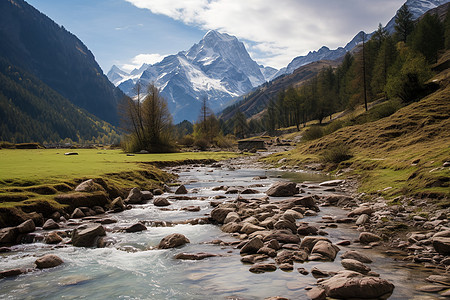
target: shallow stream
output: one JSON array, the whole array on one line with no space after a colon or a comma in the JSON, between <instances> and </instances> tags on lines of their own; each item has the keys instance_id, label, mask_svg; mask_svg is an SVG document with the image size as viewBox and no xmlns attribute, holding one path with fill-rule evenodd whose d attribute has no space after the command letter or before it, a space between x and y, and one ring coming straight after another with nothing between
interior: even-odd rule
<instances>
[{"instance_id":1,"label":"shallow stream","mask_svg":"<svg viewBox=\"0 0 450 300\"><path fill-rule=\"evenodd\" d=\"M394 260L376 249L362 249L361 245L353 243L349 246L340 246L340 251L334 262L319 262L295 263L293 272L279 271L257 274L249 273L249 266L240 262L239 250L229 246L204 244L213 240L236 241L233 236L223 233L216 225L178 225L171 227L150 227L145 231L137 233L115 232L113 228L124 227L142 221L181 221L208 216L211 210L210 201L215 195L224 195L225 191L212 191L213 187L221 185L251 187L262 193L254 195L242 195L249 198L265 196L264 192L274 181L291 179L297 181L319 182L330 179L316 174L298 172L294 174L258 169L244 169L236 170L225 168L199 167L184 167L177 172L180 176L179 180L193 193L187 194L205 200L172 200L171 211L160 210L150 202L127 211L107 216L118 220L116 224L105 225L108 237L115 240L115 244L106 248L96 248L56 247L40 243L27 244L15 246L12 252L0 255L0 270L22 267L31 268L37 257L50 253L60 256L66 262L58 267L41 271L34 271L14 278L0 279L0 299L263 299L267 297L280 296L292 299L307 299L305 288L316 284L316 279L310 274L305 276L296 271L300 266L309 271L315 266L324 271L342 270L340 255L350 249L359 249L375 261L369 266L382 277L394 283L395 289L390 299L439 299L438 295L420 293L415 290L417 286L426 285L424 280L430 273L409 268L406 263ZM152 250L164 236L173 233L183 233L191 242L182 248L166 250ZM359 233L350 224L339 224L338 228L325 228L331 241L355 240ZM349 212L333 207L322 207L318 216L305 217L302 221L324 226L322 216L344 216ZM209 252L223 255L199 261L177 260L172 257L181 252ZM191 205L200 206L200 212L187 212L179 209ZM311 187L304 192L325 193L322 188ZM257 176L269 176L266 180L253 180ZM228 199L234 199L237 195L226 195Z\"/></svg>"}]
</instances>

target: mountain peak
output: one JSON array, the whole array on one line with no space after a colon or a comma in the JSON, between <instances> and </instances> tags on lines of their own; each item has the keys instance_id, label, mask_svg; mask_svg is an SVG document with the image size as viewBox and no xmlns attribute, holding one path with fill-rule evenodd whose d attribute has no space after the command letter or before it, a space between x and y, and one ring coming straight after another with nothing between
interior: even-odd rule
<instances>
[{"instance_id":1,"label":"mountain peak","mask_svg":"<svg viewBox=\"0 0 450 300\"><path fill-rule=\"evenodd\" d=\"M218 40L226 42L237 40L237 38L226 33L221 33L215 30L209 30L204 36L202 40Z\"/></svg>"}]
</instances>

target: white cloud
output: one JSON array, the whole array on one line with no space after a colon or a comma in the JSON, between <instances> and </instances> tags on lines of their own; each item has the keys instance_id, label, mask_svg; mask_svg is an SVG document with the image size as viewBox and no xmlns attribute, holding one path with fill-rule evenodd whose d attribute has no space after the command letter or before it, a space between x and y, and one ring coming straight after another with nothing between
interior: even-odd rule
<instances>
[{"instance_id":1,"label":"white cloud","mask_svg":"<svg viewBox=\"0 0 450 300\"><path fill-rule=\"evenodd\" d=\"M154 64L160 62L163 58L167 56L167 55L158 54L152 53L154 54L140 54L134 57L131 61L131 62L120 65L120 68L125 71L129 72L136 68L137 68L141 67L144 63L149 64Z\"/></svg>"},{"instance_id":2,"label":"white cloud","mask_svg":"<svg viewBox=\"0 0 450 300\"><path fill-rule=\"evenodd\" d=\"M265 64L269 61L278 65L272 65L279 68L287 65L294 56L307 54L311 50L316 50L324 45L333 49L346 43L360 30L371 31L376 29L379 22L386 24L405 0L311 0L279 0L275 1L261 0L157 0L125 0L138 7L150 10L152 13L164 15L189 25L194 25L206 30L214 29L257 43L252 52L262 58L260 62Z\"/></svg>"}]
</instances>

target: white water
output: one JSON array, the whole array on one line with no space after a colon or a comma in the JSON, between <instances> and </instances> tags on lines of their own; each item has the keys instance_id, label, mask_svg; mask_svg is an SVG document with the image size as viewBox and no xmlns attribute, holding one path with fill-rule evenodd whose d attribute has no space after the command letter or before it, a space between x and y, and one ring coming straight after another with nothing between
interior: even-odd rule
<instances>
[{"instance_id":1,"label":"white water","mask_svg":"<svg viewBox=\"0 0 450 300\"><path fill-rule=\"evenodd\" d=\"M150 227L145 231L137 233L112 232L112 230L142 221L181 221L207 216L211 209L209 202L214 195L224 195L223 191L211 191L212 187L221 185L246 187L261 183L264 187L254 187L262 194L244 196L250 198L263 196L263 192L282 174L263 170L234 170L203 168L193 168L180 173L180 179L190 191L197 188L198 192L187 196L205 197L205 200L171 200L174 211L162 211L149 203L118 214L107 216L119 219L118 223L106 225L108 237L114 239L117 243L106 248L78 248L69 246L60 248L38 243L16 246L13 252L0 255L0 271L20 267L32 268L36 258L44 254L53 253L61 257L65 263L58 267L41 271L34 271L17 277L0 280L0 299L237 299L261 299L273 296L281 296L293 299L307 299L305 287L314 285L317 280L310 275L304 276L297 272L297 268L302 267L310 271L315 265L322 270L335 271L343 269L340 265L340 255L349 249L361 249L358 244L342 247L335 262L320 262L296 263L292 272L277 271L263 274L254 274L248 271L249 266L241 263L238 249L203 243L218 239L229 241L235 240L232 236L222 233L218 227L213 225L177 225L173 227ZM424 285L423 280L427 274L405 268L405 264L384 256L376 250L362 250L375 261L369 266L383 278L393 281L396 287L391 299L439 299L435 296L419 293L414 290L415 285ZM192 242L181 248L166 250L152 250L164 236L173 233L182 233ZM359 234L348 225L341 225L337 228L326 228L333 243L344 239L354 240ZM213 257L200 261L174 260L174 255L181 252L207 252L223 255L219 257ZM346 215L345 211L335 208L323 207L319 217L307 217L301 221L314 223L321 220L321 215ZM189 205L198 205L202 209L198 212L189 212L178 210ZM308 177L299 180L315 180L320 181L325 179L316 175L301 174ZM254 176L270 175L268 179L255 181ZM234 199L237 195L227 195L229 199ZM314 193L321 192L315 189Z\"/></svg>"}]
</instances>

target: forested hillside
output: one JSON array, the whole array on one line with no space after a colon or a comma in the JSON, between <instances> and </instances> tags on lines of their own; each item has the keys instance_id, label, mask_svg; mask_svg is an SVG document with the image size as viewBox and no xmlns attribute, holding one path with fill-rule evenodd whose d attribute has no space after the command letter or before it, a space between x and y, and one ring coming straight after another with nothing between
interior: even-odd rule
<instances>
[{"instance_id":1,"label":"forested hillside","mask_svg":"<svg viewBox=\"0 0 450 300\"><path fill-rule=\"evenodd\" d=\"M90 51L78 38L37 10L23 0L2 0L0 4L0 56L4 57L13 65L37 77L49 87L54 90L77 106L82 108L102 119L114 125L118 125L117 107L118 101L125 95L113 85L106 77Z\"/></svg>"},{"instance_id":2,"label":"forested hillside","mask_svg":"<svg viewBox=\"0 0 450 300\"><path fill-rule=\"evenodd\" d=\"M0 57L0 141L8 141L18 143L24 142L57 143L63 141L81 143L89 142L94 143L117 143L120 137L109 124L75 106L68 100L50 88L36 77L20 68L14 66L5 59Z\"/></svg>"}]
</instances>

